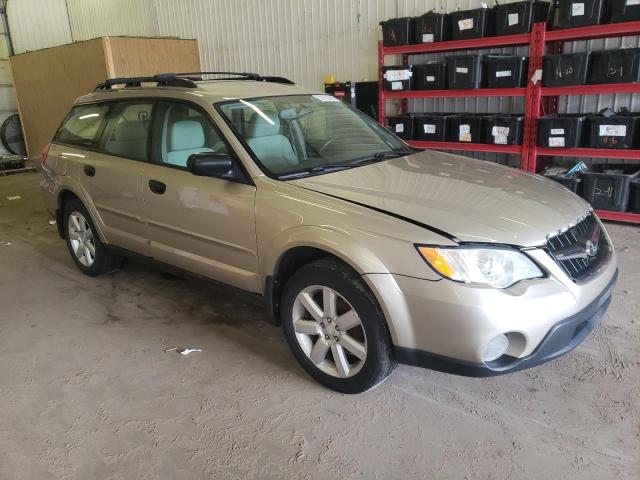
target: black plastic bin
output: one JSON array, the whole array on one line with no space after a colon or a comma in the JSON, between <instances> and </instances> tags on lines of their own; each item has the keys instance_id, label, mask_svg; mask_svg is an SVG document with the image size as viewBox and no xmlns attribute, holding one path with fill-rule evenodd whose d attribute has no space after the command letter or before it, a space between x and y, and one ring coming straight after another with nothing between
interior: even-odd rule
<instances>
[{"instance_id":1,"label":"black plastic bin","mask_svg":"<svg viewBox=\"0 0 640 480\"><path fill-rule=\"evenodd\" d=\"M596 116L592 116L588 117L589 146L593 148L621 149L629 149L637 147L640 142L640 113L630 113L612 117Z\"/></svg>"},{"instance_id":2,"label":"black plastic bin","mask_svg":"<svg viewBox=\"0 0 640 480\"><path fill-rule=\"evenodd\" d=\"M421 141L445 141L447 137L446 134L446 128L447 116L450 114L442 113L434 113L414 116L414 139Z\"/></svg>"},{"instance_id":3,"label":"black plastic bin","mask_svg":"<svg viewBox=\"0 0 640 480\"><path fill-rule=\"evenodd\" d=\"M387 116L387 123L389 128L395 135L402 139L407 140L411 140L413 137L413 118L407 114L402 116Z\"/></svg>"},{"instance_id":4,"label":"black plastic bin","mask_svg":"<svg viewBox=\"0 0 640 480\"><path fill-rule=\"evenodd\" d=\"M552 114L538 118L538 146L548 148L576 148L583 145L583 132L587 130L583 127L587 116L583 114Z\"/></svg>"},{"instance_id":5,"label":"black plastic bin","mask_svg":"<svg viewBox=\"0 0 640 480\"><path fill-rule=\"evenodd\" d=\"M451 36L451 25L449 16L445 14L430 12L412 19L412 44L419 44L430 43L450 40Z\"/></svg>"},{"instance_id":6,"label":"black plastic bin","mask_svg":"<svg viewBox=\"0 0 640 480\"><path fill-rule=\"evenodd\" d=\"M548 18L550 5L548 2L534 1L525 1L510 3L496 5L493 9L495 13L495 35L506 35L526 33L530 32L533 23L542 22L546 22Z\"/></svg>"},{"instance_id":7,"label":"black plastic bin","mask_svg":"<svg viewBox=\"0 0 640 480\"><path fill-rule=\"evenodd\" d=\"M485 55L483 59L484 77L484 84L489 88L505 88L522 87L526 85L528 69L528 57L505 55Z\"/></svg>"},{"instance_id":8,"label":"black plastic bin","mask_svg":"<svg viewBox=\"0 0 640 480\"><path fill-rule=\"evenodd\" d=\"M581 171L584 183L583 196L594 208L598 209L620 211L626 211L628 206L630 188L630 184L633 180L637 179L640 172L640 166L631 164L611 164L607 165L602 164L595 165L586 170Z\"/></svg>"},{"instance_id":9,"label":"black plastic bin","mask_svg":"<svg viewBox=\"0 0 640 480\"><path fill-rule=\"evenodd\" d=\"M448 85L449 89L474 89L482 87L482 79L483 81L482 69L483 55L479 54L473 55L460 55L447 58L447 67Z\"/></svg>"},{"instance_id":10,"label":"black plastic bin","mask_svg":"<svg viewBox=\"0 0 640 480\"><path fill-rule=\"evenodd\" d=\"M447 88L447 66L446 62L433 61L423 65L413 65L413 90L422 90L445 89Z\"/></svg>"},{"instance_id":11,"label":"black plastic bin","mask_svg":"<svg viewBox=\"0 0 640 480\"><path fill-rule=\"evenodd\" d=\"M460 114L462 115L451 115L446 118L447 140L449 141L455 142L474 143L483 143L483 117L479 115Z\"/></svg>"},{"instance_id":12,"label":"black plastic bin","mask_svg":"<svg viewBox=\"0 0 640 480\"><path fill-rule=\"evenodd\" d=\"M628 207L628 210L635 213L640 213L640 180L636 179L630 183L630 195Z\"/></svg>"},{"instance_id":13,"label":"black plastic bin","mask_svg":"<svg viewBox=\"0 0 640 480\"><path fill-rule=\"evenodd\" d=\"M396 18L383 21L379 23L382 27L383 35L383 45L386 47L400 46L409 44L411 40L411 17L403 17L401 18Z\"/></svg>"},{"instance_id":14,"label":"black plastic bin","mask_svg":"<svg viewBox=\"0 0 640 480\"><path fill-rule=\"evenodd\" d=\"M588 79L588 83L593 84L616 83L628 83L640 81L640 48L628 48L615 50L591 52L590 59L590 65Z\"/></svg>"},{"instance_id":15,"label":"black plastic bin","mask_svg":"<svg viewBox=\"0 0 640 480\"><path fill-rule=\"evenodd\" d=\"M554 29L560 29L596 25L600 23L603 19L605 0L557 0L554 6L552 25Z\"/></svg>"},{"instance_id":16,"label":"black plastic bin","mask_svg":"<svg viewBox=\"0 0 640 480\"><path fill-rule=\"evenodd\" d=\"M610 22L615 23L640 20L640 3L636 0L609 0Z\"/></svg>"},{"instance_id":17,"label":"black plastic bin","mask_svg":"<svg viewBox=\"0 0 640 480\"><path fill-rule=\"evenodd\" d=\"M590 55L588 51L583 53L559 54L546 55L543 59L543 67L542 86L557 86L582 85L586 83Z\"/></svg>"},{"instance_id":18,"label":"black plastic bin","mask_svg":"<svg viewBox=\"0 0 640 480\"><path fill-rule=\"evenodd\" d=\"M385 91L403 91L410 90L412 86L412 66L393 66L383 67L382 71L383 75L383 87Z\"/></svg>"},{"instance_id":19,"label":"black plastic bin","mask_svg":"<svg viewBox=\"0 0 640 480\"><path fill-rule=\"evenodd\" d=\"M495 29L495 19L493 10L486 8L480 8L471 10L451 12L449 15L452 31L452 40L456 40L487 37L494 35Z\"/></svg>"},{"instance_id":20,"label":"black plastic bin","mask_svg":"<svg viewBox=\"0 0 640 480\"><path fill-rule=\"evenodd\" d=\"M521 115L498 114L496 115L488 115L484 117L484 121L485 143L489 144L504 145L521 145L523 141L524 126L524 117Z\"/></svg>"},{"instance_id":21,"label":"black plastic bin","mask_svg":"<svg viewBox=\"0 0 640 480\"><path fill-rule=\"evenodd\" d=\"M564 174L559 174L557 175L544 175L545 177L560 183L575 194L580 195L582 194L582 179L579 175L567 176Z\"/></svg>"}]
</instances>

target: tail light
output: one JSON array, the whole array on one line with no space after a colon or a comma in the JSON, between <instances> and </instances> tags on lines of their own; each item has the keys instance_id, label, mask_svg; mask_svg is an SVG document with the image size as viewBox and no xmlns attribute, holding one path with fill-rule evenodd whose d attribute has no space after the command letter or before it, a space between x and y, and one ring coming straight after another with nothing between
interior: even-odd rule
<instances>
[{"instance_id":1,"label":"tail light","mask_svg":"<svg viewBox=\"0 0 640 480\"><path fill-rule=\"evenodd\" d=\"M47 143L49 144L46 144L41 152L41 166L44 170L47 166L47 160L49 152L51 145L51 143Z\"/></svg>"}]
</instances>

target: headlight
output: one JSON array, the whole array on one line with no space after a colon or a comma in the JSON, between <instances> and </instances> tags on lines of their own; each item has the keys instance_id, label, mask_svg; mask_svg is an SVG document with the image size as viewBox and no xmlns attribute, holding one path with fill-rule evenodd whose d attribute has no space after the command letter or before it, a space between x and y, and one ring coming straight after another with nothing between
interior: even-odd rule
<instances>
[{"instance_id":1,"label":"headlight","mask_svg":"<svg viewBox=\"0 0 640 480\"><path fill-rule=\"evenodd\" d=\"M471 283L487 284L497 288L506 288L521 280L541 277L545 275L532 260L524 254L514 249L506 248L485 248L469 246L455 247L434 247L417 245L417 248L421 255L436 272L445 277L455 281Z\"/></svg>"}]
</instances>

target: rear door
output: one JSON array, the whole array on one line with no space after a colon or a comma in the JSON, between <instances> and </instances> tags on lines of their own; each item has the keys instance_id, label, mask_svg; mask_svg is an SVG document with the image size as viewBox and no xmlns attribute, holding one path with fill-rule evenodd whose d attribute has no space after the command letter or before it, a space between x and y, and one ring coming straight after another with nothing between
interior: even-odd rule
<instances>
[{"instance_id":1,"label":"rear door","mask_svg":"<svg viewBox=\"0 0 640 480\"><path fill-rule=\"evenodd\" d=\"M146 226L143 221L142 178L149 152L151 115L154 101L118 101L76 108L59 133L62 142L78 142L80 138L85 137L83 149L65 152L61 154L73 159L75 177L92 205L87 205L108 242L145 255L149 254ZM105 116L92 136L86 134L95 127L87 128L90 124ZM76 126L85 123L86 127Z\"/></svg>"},{"instance_id":2,"label":"rear door","mask_svg":"<svg viewBox=\"0 0 640 480\"><path fill-rule=\"evenodd\" d=\"M143 194L152 256L159 260L219 281L250 291L260 291L254 214L255 186L223 179L195 176L186 169L187 158L193 153L204 152L232 153L206 112L193 104L171 101L159 101L154 114L154 138L151 160L145 172Z\"/></svg>"}]
</instances>

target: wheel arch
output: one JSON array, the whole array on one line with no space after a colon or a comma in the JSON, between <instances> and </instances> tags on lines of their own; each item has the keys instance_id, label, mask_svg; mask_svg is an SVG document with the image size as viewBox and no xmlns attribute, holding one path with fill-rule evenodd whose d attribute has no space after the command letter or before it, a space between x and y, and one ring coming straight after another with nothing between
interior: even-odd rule
<instances>
[{"instance_id":1,"label":"wheel arch","mask_svg":"<svg viewBox=\"0 0 640 480\"><path fill-rule=\"evenodd\" d=\"M290 241L282 243L282 248L276 250L261 263L265 273L264 294L270 320L277 326L280 322L280 301L284 285L289 277L301 267L322 258L331 258L342 264L353 271L360 277L367 273L389 273L383 263L367 248L357 243L350 237L343 233L319 227L313 227L297 231L288 237ZM365 284L379 304L382 305L381 300L371 288L367 282L363 280Z\"/></svg>"},{"instance_id":2,"label":"wheel arch","mask_svg":"<svg viewBox=\"0 0 640 480\"><path fill-rule=\"evenodd\" d=\"M64 210L65 206L69 201L76 200L82 203L87 210L96 229L100 240L104 243L107 243L101 227L101 223L98 221L98 216L92 203L87 201L86 197L78 192L77 190L67 185L65 185L59 190L57 198L57 206L55 214L58 233L61 238L65 239L64 218Z\"/></svg>"}]
</instances>

